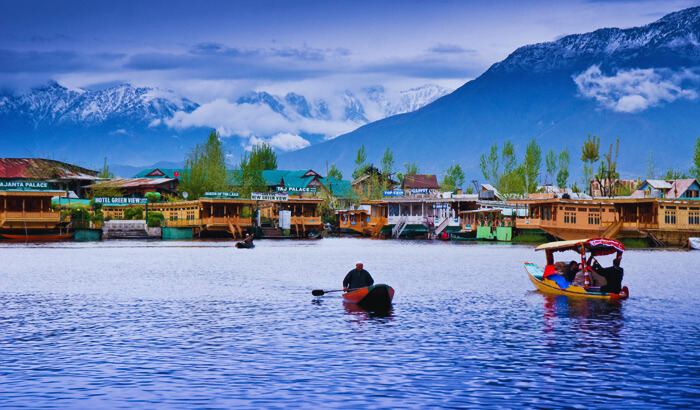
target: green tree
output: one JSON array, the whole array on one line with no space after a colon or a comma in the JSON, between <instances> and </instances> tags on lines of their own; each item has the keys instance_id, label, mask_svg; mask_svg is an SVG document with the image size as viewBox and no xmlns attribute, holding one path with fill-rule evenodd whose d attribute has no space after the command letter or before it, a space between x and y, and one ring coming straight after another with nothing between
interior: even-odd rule
<instances>
[{"instance_id":1,"label":"green tree","mask_svg":"<svg viewBox=\"0 0 700 410\"><path fill-rule=\"evenodd\" d=\"M559 154L558 161L559 170L556 178L557 186L562 189L566 189L569 173L568 169L570 162L570 156L568 150L566 148Z\"/></svg>"},{"instance_id":2,"label":"green tree","mask_svg":"<svg viewBox=\"0 0 700 410\"><path fill-rule=\"evenodd\" d=\"M393 172L393 168L395 163L394 161L394 157L393 153L389 147L387 146L381 160L381 173L388 178Z\"/></svg>"},{"instance_id":3,"label":"green tree","mask_svg":"<svg viewBox=\"0 0 700 410\"><path fill-rule=\"evenodd\" d=\"M114 177L113 173L111 173L109 167L107 163L107 159L105 156L103 167L98 174L98 177L104 179L113 179Z\"/></svg>"},{"instance_id":4,"label":"green tree","mask_svg":"<svg viewBox=\"0 0 700 410\"><path fill-rule=\"evenodd\" d=\"M592 193L590 187L593 176L594 164L600 159L599 150L600 139L594 136L587 134L587 139L582 146L582 151L581 160L584 164L583 171L584 187L588 187L589 196Z\"/></svg>"},{"instance_id":5,"label":"green tree","mask_svg":"<svg viewBox=\"0 0 700 410\"><path fill-rule=\"evenodd\" d=\"M618 154L619 152L619 137L615 144L615 151L613 157L613 144L610 145L609 151L607 154L603 154L605 161L601 161L598 174L595 175L595 179L601 189L602 195L611 197L615 194L612 189L614 180L618 179L619 175L616 170Z\"/></svg>"},{"instance_id":6,"label":"green tree","mask_svg":"<svg viewBox=\"0 0 700 410\"><path fill-rule=\"evenodd\" d=\"M494 185L498 185L499 175L499 161L498 146L496 142L491 146L489 155L482 154L480 160L479 166L481 170L484 177L485 181L492 183Z\"/></svg>"},{"instance_id":7,"label":"green tree","mask_svg":"<svg viewBox=\"0 0 700 410\"><path fill-rule=\"evenodd\" d=\"M361 177L367 167L366 161L366 157L367 157L364 145L362 145L358 150L357 155L355 161L356 166L352 174L353 179L357 179Z\"/></svg>"},{"instance_id":8,"label":"green tree","mask_svg":"<svg viewBox=\"0 0 700 410\"><path fill-rule=\"evenodd\" d=\"M554 183L557 170L557 157L553 149L550 149L545 158L545 164L546 174L544 184L546 185Z\"/></svg>"},{"instance_id":9,"label":"green tree","mask_svg":"<svg viewBox=\"0 0 700 410\"><path fill-rule=\"evenodd\" d=\"M266 182L262 174L261 164L259 161L255 163L251 162L251 156L245 151L241 157L241 158L238 168L234 173L233 177L235 185L235 189L241 198L250 198L251 192L263 192L267 190Z\"/></svg>"},{"instance_id":10,"label":"green tree","mask_svg":"<svg viewBox=\"0 0 700 410\"><path fill-rule=\"evenodd\" d=\"M653 151L650 151L646 159L647 170L645 176L646 179L656 179L658 174L658 172L656 164L653 155Z\"/></svg>"},{"instance_id":11,"label":"green tree","mask_svg":"<svg viewBox=\"0 0 700 410\"><path fill-rule=\"evenodd\" d=\"M262 144L253 147L251 153L249 157L249 163L257 169L266 170L276 170L278 165L277 162L277 157L275 152L268 144L263 142Z\"/></svg>"},{"instance_id":12,"label":"green tree","mask_svg":"<svg viewBox=\"0 0 700 410\"><path fill-rule=\"evenodd\" d=\"M700 136L696 141L694 148L693 164L690 169L690 174L694 179L700 180Z\"/></svg>"},{"instance_id":13,"label":"green tree","mask_svg":"<svg viewBox=\"0 0 700 410\"><path fill-rule=\"evenodd\" d=\"M683 171L679 168L680 169L675 169L673 167L669 168L664 176L664 179L667 180L684 179L688 178L688 175Z\"/></svg>"},{"instance_id":14,"label":"green tree","mask_svg":"<svg viewBox=\"0 0 700 410\"><path fill-rule=\"evenodd\" d=\"M327 178L331 179L335 179L339 181L343 179L343 176L341 172L336 166L335 164L332 164L328 172Z\"/></svg>"},{"instance_id":15,"label":"green tree","mask_svg":"<svg viewBox=\"0 0 700 410\"><path fill-rule=\"evenodd\" d=\"M204 195L205 192L212 191L218 192L227 190L227 174L224 149L221 141L217 132L213 131L209 135L208 140L203 144L196 144L185 157L185 164L180 177L180 183L179 188L180 192L188 192L188 199L197 199Z\"/></svg>"},{"instance_id":16,"label":"green tree","mask_svg":"<svg viewBox=\"0 0 700 410\"><path fill-rule=\"evenodd\" d=\"M509 141L504 141L501 153L501 162L503 166L503 172L497 177L497 189L502 193L506 194L517 193L517 179L519 176L515 173L517 162L514 145Z\"/></svg>"},{"instance_id":17,"label":"green tree","mask_svg":"<svg viewBox=\"0 0 700 410\"><path fill-rule=\"evenodd\" d=\"M403 186L404 184L406 174L407 175L416 175L420 174L420 170L418 165L417 162L413 162L409 163L404 163L405 172L400 172L396 175L400 185Z\"/></svg>"},{"instance_id":18,"label":"green tree","mask_svg":"<svg viewBox=\"0 0 700 410\"><path fill-rule=\"evenodd\" d=\"M441 188L445 191L454 191L461 188L464 183L465 179L464 173L459 164L456 164L451 166L446 170L441 183Z\"/></svg>"},{"instance_id":19,"label":"green tree","mask_svg":"<svg viewBox=\"0 0 700 410\"><path fill-rule=\"evenodd\" d=\"M527 144L526 153L524 161L524 173L526 182L525 187L525 191L528 193L534 193L537 189L537 184L540 172L541 164L541 149L534 138Z\"/></svg>"}]
</instances>

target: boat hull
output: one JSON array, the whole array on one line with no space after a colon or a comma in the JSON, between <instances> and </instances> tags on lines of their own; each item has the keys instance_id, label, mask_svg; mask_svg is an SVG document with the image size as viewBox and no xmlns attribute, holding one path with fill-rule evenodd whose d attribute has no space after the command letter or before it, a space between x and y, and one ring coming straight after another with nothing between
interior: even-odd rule
<instances>
[{"instance_id":1,"label":"boat hull","mask_svg":"<svg viewBox=\"0 0 700 410\"><path fill-rule=\"evenodd\" d=\"M527 274L531 281L540 292L556 295L564 295L574 297L579 297L614 300L625 299L628 297L627 287L623 287L623 291L619 294L597 292L592 290L588 290L580 286L575 286L564 280L557 281L547 278L543 278L543 274L544 270L540 267L532 263L526 262L525 267Z\"/></svg>"},{"instance_id":2,"label":"boat hull","mask_svg":"<svg viewBox=\"0 0 700 410\"><path fill-rule=\"evenodd\" d=\"M73 234L57 235L22 235L4 234L0 234L2 238L15 241L54 241L69 240L73 238Z\"/></svg>"},{"instance_id":3,"label":"boat hull","mask_svg":"<svg viewBox=\"0 0 700 410\"><path fill-rule=\"evenodd\" d=\"M255 247L255 245L251 243L242 242L238 242L235 244L236 248L245 249L251 249Z\"/></svg>"},{"instance_id":4,"label":"boat hull","mask_svg":"<svg viewBox=\"0 0 700 410\"><path fill-rule=\"evenodd\" d=\"M372 286L358 289L344 294L343 296L344 302L354 304L366 309L383 309L390 307L394 294L394 289L387 285L382 284Z\"/></svg>"}]
</instances>

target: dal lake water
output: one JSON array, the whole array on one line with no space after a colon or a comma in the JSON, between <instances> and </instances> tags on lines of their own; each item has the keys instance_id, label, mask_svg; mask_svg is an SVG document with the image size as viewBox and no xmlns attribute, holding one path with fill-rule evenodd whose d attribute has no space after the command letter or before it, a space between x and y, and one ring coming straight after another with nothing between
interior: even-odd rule
<instances>
[{"instance_id":1,"label":"dal lake water","mask_svg":"<svg viewBox=\"0 0 700 410\"><path fill-rule=\"evenodd\" d=\"M631 250L624 254L625 281L632 298L618 303L548 296L535 292L523 269L523 261L542 263L546 255L522 245L340 239L313 241L257 241L255 250L237 250L230 241L60 243L43 245L0 243L0 405L14 407L146 408L287 407L521 407L671 408L700 406L700 252ZM348 308L337 292L314 298L311 289L336 289L359 258L378 283L388 283L397 290L391 312L375 314Z\"/></svg>"}]
</instances>

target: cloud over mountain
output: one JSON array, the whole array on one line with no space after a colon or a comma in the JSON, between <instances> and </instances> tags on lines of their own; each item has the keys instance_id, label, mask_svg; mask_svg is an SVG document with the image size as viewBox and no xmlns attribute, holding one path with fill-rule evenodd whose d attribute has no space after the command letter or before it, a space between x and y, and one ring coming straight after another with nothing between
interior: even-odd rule
<instances>
[{"instance_id":1,"label":"cloud over mountain","mask_svg":"<svg viewBox=\"0 0 700 410\"><path fill-rule=\"evenodd\" d=\"M607 108L619 112L636 113L651 107L681 99L694 100L698 98L697 88L700 83L700 76L697 69L693 70L688 69L674 70L659 68L637 69L620 70L611 76L605 76L598 66L591 66L588 70L573 77L578 89L582 96L595 99Z\"/></svg>"}]
</instances>

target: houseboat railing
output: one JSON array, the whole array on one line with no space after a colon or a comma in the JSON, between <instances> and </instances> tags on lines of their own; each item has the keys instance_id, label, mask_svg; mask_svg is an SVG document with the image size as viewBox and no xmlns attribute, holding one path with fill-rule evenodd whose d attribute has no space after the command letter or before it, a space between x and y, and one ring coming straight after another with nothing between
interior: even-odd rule
<instances>
[{"instance_id":1,"label":"houseboat railing","mask_svg":"<svg viewBox=\"0 0 700 410\"><path fill-rule=\"evenodd\" d=\"M57 212L52 212L48 211L44 212L38 212L6 211L4 214L4 219L12 220L33 219L43 219L47 220L56 221L60 220L60 214Z\"/></svg>"}]
</instances>

